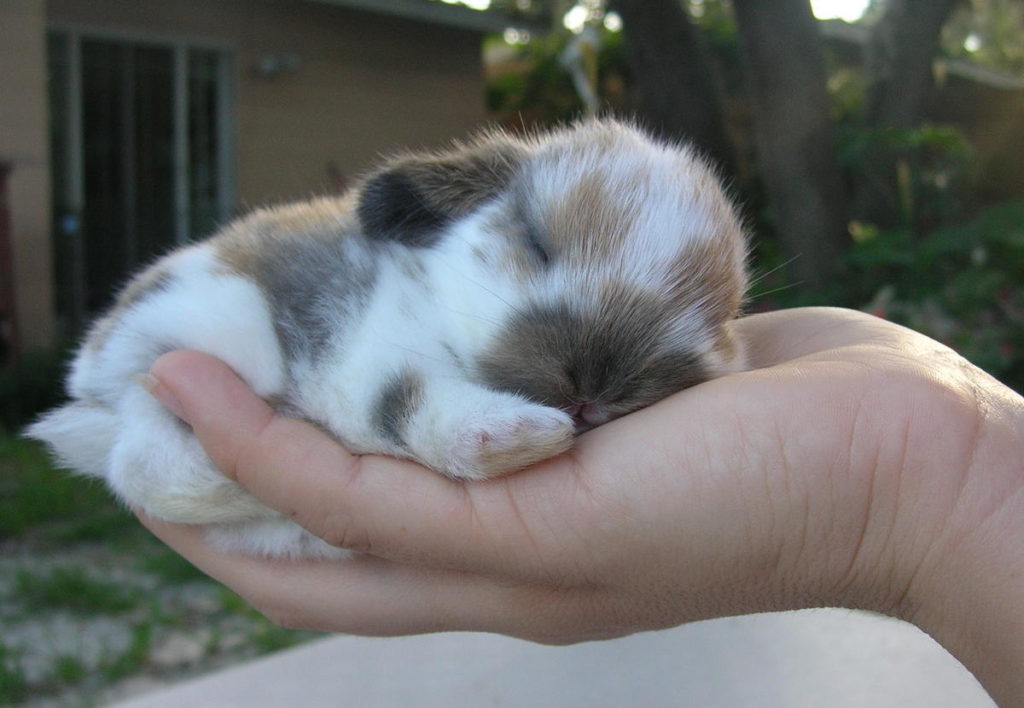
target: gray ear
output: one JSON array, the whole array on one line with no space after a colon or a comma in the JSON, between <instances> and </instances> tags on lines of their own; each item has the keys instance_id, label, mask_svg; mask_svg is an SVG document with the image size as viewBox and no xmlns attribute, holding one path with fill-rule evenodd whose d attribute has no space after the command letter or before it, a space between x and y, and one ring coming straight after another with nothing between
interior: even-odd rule
<instances>
[{"instance_id":1,"label":"gray ear","mask_svg":"<svg viewBox=\"0 0 1024 708\"><path fill-rule=\"evenodd\" d=\"M496 195L506 186L525 157L526 149L519 144L508 141L466 148L436 156L416 156L401 158L371 176L361 187L357 212L365 234L370 238L395 241L414 247L430 247L438 240L445 226Z\"/></svg>"}]
</instances>

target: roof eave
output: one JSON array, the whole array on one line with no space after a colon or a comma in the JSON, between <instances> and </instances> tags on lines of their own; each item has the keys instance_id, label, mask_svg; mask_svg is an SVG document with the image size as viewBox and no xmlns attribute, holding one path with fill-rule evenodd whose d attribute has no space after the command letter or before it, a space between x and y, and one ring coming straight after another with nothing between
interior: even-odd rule
<instances>
[{"instance_id":1,"label":"roof eave","mask_svg":"<svg viewBox=\"0 0 1024 708\"><path fill-rule=\"evenodd\" d=\"M501 32L510 26L542 33L549 28L537 23L524 20L496 10L478 11L461 5L423 0L307 0L313 2L341 6L395 16L417 21L476 31L483 33Z\"/></svg>"}]
</instances>

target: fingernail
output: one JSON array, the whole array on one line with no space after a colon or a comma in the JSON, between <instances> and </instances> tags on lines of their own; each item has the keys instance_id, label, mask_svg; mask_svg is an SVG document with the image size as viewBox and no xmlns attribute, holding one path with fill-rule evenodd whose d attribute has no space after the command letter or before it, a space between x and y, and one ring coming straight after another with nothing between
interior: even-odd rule
<instances>
[{"instance_id":1,"label":"fingernail","mask_svg":"<svg viewBox=\"0 0 1024 708\"><path fill-rule=\"evenodd\" d=\"M147 373L142 374L138 374L133 377L139 385L143 388L159 402L177 417L184 421L186 418L183 407L177 399L158 379Z\"/></svg>"}]
</instances>

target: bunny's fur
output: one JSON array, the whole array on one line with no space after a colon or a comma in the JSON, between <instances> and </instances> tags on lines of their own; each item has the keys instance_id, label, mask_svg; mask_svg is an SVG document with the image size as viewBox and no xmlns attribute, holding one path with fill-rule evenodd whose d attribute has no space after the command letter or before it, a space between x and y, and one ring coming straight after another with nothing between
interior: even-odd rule
<instances>
[{"instance_id":1,"label":"bunny's fur","mask_svg":"<svg viewBox=\"0 0 1024 708\"><path fill-rule=\"evenodd\" d=\"M742 349L730 330L746 285L744 237L738 220L708 167L687 148L653 142L631 127L612 121L592 121L525 140L494 132L437 154L409 154L392 159L345 196L255 212L229 225L211 239L172 253L133 280L110 312L94 325L75 359L67 384L71 402L32 425L28 434L47 442L64 465L104 479L122 500L166 520L210 525L210 536L229 549L268 555L327 556L339 553L266 507L214 469L192 433L133 380L161 354L177 348L197 349L221 358L282 412L316 421L353 451L410 457L454 478L482 479L517 469L567 450L576 433L710 378L743 368Z\"/></svg>"}]
</instances>

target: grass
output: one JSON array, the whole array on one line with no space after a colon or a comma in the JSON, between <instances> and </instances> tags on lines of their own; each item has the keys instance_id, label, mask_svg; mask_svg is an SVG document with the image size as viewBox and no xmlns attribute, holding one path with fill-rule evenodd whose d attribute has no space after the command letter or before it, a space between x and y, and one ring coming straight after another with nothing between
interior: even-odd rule
<instances>
[{"instance_id":1,"label":"grass","mask_svg":"<svg viewBox=\"0 0 1024 708\"><path fill-rule=\"evenodd\" d=\"M56 659L53 666L53 673L51 681L57 685L73 685L79 683L86 677L88 670L84 662L76 656L68 654L61 654Z\"/></svg>"},{"instance_id":2,"label":"grass","mask_svg":"<svg viewBox=\"0 0 1024 708\"><path fill-rule=\"evenodd\" d=\"M94 480L76 477L53 466L42 447L33 441L11 437L0 430L0 543L16 562L0 565L0 621L5 627L46 621L63 611L82 623L99 616L122 624L122 641L108 647L98 660L79 653L72 641L68 646L18 645L14 631L0 636L0 705L16 705L37 695L85 706L99 701L105 687L131 676L195 670L194 662L177 667L156 664L154 652L170 634L192 633L203 642L201 666L220 665L288 647L319 635L279 628L247 605L239 596L211 580L155 539ZM40 678L27 679L24 667L29 656L46 656L46 670ZM91 565L70 559L78 548L89 554ZM101 574L115 568L130 581L114 581ZM210 600L196 605L187 600L198 595Z\"/></svg>"},{"instance_id":3,"label":"grass","mask_svg":"<svg viewBox=\"0 0 1024 708\"><path fill-rule=\"evenodd\" d=\"M221 587L218 594L219 603L226 611L243 614L256 612L252 608L248 606L242 598L236 593L225 587Z\"/></svg>"},{"instance_id":4,"label":"grass","mask_svg":"<svg viewBox=\"0 0 1024 708\"><path fill-rule=\"evenodd\" d=\"M149 660L153 636L154 625L148 621L133 626L130 645L123 653L103 663L101 670L104 677L109 683L130 675L138 673L143 669Z\"/></svg>"},{"instance_id":5,"label":"grass","mask_svg":"<svg viewBox=\"0 0 1024 708\"><path fill-rule=\"evenodd\" d=\"M90 516L84 517L75 516L56 523L50 524L41 530L41 539L55 545L62 545L78 542L111 542L120 547L133 544L145 534L134 515L116 505L106 509L102 508L92 511Z\"/></svg>"},{"instance_id":6,"label":"grass","mask_svg":"<svg viewBox=\"0 0 1024 708\"><path fill-rule=\"evenodd\" d=\"M285 629L272 623L253 609L237 594L226 588L221 588L218 600L226 613L246 616L250 621L250 628L247 643L256 650L257 654L268 653L290 647L318 636L323 635L312 631Z\"/></svg>"},{"instance_id":7,"label":"grass","mask_svg":"<svg viewBox=\"0 0 1024 708\"><path fill-rule=\"evenodd\" d=\"M159 548L139 557L136 567L141 571L158 578L165 584L182 584L194 581L207 579L207 576L200 571L178 554L168 549Z\"/></svg>"},{"instance_id":8,"label":"grass","mask_svg":"<svg viewBox=\"0 0 1024 708\"><path fill-rule=\"evenodd\" d=\"M27 694L27 683L19 668L13 652L0 641L0 705L6 705L13 704L24 699Z\"/></svg>"},{"instance_id":9,"label":"grass","mask_svg":"<svg viewBox=\"0 0 1024 708\"><path fill-rule=\"evenodd\" d=\"M0 429L18 430L44 411L52 408L64 399L64 381L70 350L67 342L46 350L25 351L14 366L0 369Z\"/></svg>"},{"instance_id":10,"label":"grass","mask_svg":"<svg viewBox=\"0 0 1024 708\"><path fill-rule=\"evenodd\" d=\"M47 574L38 574L25 570L20 570L15 577L14 597L20 601L26 610L33 611L63 609L78 614L113 614L133 609L139 602L139 596L117 584L94 579L82 567L57 567Z\"/></svg>"},{"instance_id":11,"label":"grass","mask_svg":"<svg viewBox=\"0 0 1024 708\"><path fill-rule=\"evenodd\" d=\"M21 538L27 533L44 525L57 524L51 531L57 535L55 540L62 542L81 539L109 537L114 530L122 530L129 524L135 523L130 513L122 508L96 480L74 476L55 467L48 458L41 444L27 439L0 436L0 540Z\"/></svg>"},{"instance_id":12,"label":"grass","mask_svg":"<svg viewBox=\"0 0 1024 708\"><path fill-rule=\"evenodd\" d=\"M319 635L313 632L307 632L285 629L272 623L265 619L259 618L262 620L249 636L249 641L256 650L257 654L270 653L291 647Z\"/></svg>"}]
</instances>

